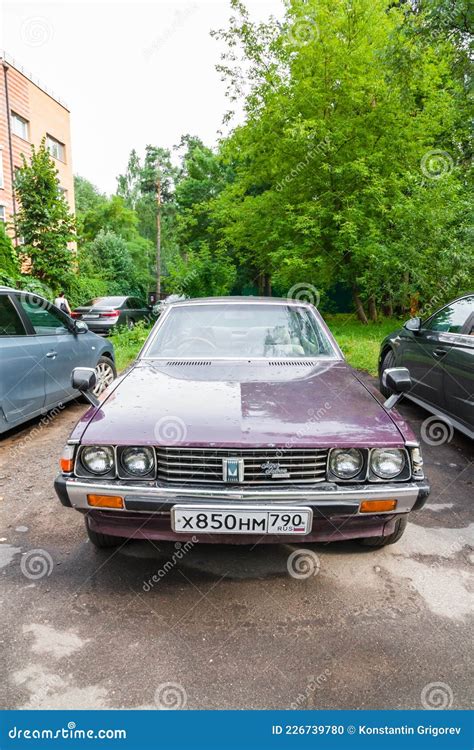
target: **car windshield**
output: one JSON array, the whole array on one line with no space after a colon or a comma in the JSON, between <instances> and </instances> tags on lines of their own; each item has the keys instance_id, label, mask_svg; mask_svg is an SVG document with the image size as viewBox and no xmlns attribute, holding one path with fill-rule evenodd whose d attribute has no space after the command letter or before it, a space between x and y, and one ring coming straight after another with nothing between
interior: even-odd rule
<instances>
[{"instance_id":1,"label":"car windshield","mask_svg":"<svg viewBox=\"0 0 474 750\"><path fill-rule=\"evenodd\" d=\"M257 358L295 358L321 356L334 356L335 352L323 328L317 319L307 308L282 304L198 304L172 308L145 352L145 357L175 357L192 358L196 357Z\"/></svg>"},{"instance_id":2,"label":"car windshield","mask_svg":"<svg viewBox=\"0 0 474 750\"><path fill-rule=\"evenodd\" d=\"M117 296L111 296L109 297L95 298L85 303L84 306L89 307L96 306L100 307L117 306L123 304L126 298Z\"/></svg>"}]
</instances>

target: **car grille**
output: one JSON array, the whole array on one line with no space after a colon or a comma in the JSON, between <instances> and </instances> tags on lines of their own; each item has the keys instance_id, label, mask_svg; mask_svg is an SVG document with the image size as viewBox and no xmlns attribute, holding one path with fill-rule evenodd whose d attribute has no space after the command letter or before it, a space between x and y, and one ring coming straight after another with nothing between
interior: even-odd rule
<instances>
[{"instance_id":1,"label":"car grille","mask_svg":"<svg viewBox=\"0 0 474 750\"><path fill-rule=\"evenodd\" d=\"M311 483L325 481L328 449L303 449L299 448L283 449L227 449L163 447L157 449L158 480L169 482L194 483L219 483L231 486L233 483L224 481L223 472L223 459L243 459L243 478L237 484L252 484Z\"/></svg>"}]
</instances>

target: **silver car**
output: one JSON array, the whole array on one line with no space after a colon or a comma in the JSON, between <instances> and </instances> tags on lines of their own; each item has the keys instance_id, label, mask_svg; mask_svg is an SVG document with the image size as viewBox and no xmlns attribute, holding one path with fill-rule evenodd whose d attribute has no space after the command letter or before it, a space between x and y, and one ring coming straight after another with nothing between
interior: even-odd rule
<instances>
[{"instance_id":1,"label":"silver car","mask_svg":"<svg viewBox=\"0 0 474 750\"><path fill-rule=\"evenodd\" d=\"M20 424L78 396L78 392L71 387L71 372L77 366L94 367L97 376L96 395L105 389L116 377L113 345L90 331L86 323L74 320L43 298L37 295L0 286L0 434Z\"/></svg>"}]
</instances>

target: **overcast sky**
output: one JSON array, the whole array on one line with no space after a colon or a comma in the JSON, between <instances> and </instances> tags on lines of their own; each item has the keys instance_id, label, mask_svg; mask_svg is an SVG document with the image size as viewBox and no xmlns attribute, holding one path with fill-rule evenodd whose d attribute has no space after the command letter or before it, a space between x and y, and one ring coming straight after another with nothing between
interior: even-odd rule
<instances>
[{"instance_id":1,"label":"overcast sky","mask_svg":"<svg viewBox=\"0 0 474 750\"><path fill-rule=\"evenodd\" d=\"M213 145L222 126L222 117L228 106L225 96L225 87L214 67L219 60L220 44L208 34L210 30L225 26L229 16L229 0L213 2L198 0L155 1L148 3L123 1L50 3L40 1L3 3L0 46L44 84L65 100L71 112L73 172L88 178L104 192L115 192L117 175L125 169L130 149L135 148L141 152L147 143L170 147L178 143L182 134L189 133L200 136L207 144ZM282 0L247 0L247 6L255 20L282 13Z\"/></svg>"}]
</instances>

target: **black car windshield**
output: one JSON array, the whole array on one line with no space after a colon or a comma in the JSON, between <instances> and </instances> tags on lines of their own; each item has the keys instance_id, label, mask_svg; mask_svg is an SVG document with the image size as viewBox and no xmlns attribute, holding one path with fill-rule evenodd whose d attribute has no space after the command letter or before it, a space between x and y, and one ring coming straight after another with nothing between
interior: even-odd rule
<instances>
[{"instance_id":1,"label":"black car windshield","mask_svg":"<svg viewBox=\"0 0 474 750\"><path fill-rule=\"evenodd\" d=\"M127 297L113 296L107 297L95 298L87 302L82 306L89 307L95 306L100 307L118 306L123 304Z\"/></svg>"},{"instance_id":2,"label":"black car windshield","mask_svg":"<svg viewBox=\"0 0 474 750\"><path fill-rule=\"evenodd\" d=\"M147 357L175 357L192 358L196 357L257 358L281 358L285 359L320 356L335 356L335 352L323 328L317 319L307 308L282 304L198 304L172 308L143 355Z\"/></svg>"}]
</instances>

